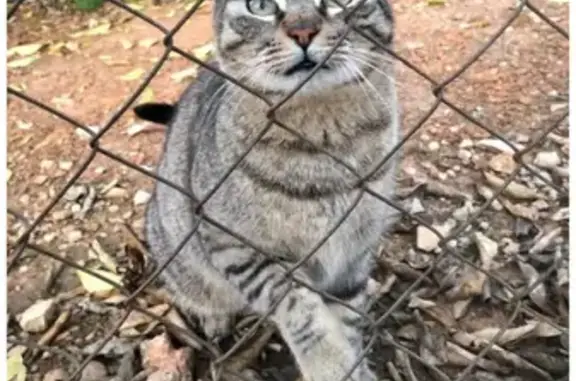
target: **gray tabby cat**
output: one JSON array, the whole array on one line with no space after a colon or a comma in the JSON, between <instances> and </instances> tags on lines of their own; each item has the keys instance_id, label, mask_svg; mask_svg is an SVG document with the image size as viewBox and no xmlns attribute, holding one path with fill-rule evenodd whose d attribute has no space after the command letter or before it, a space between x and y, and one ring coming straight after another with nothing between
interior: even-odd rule
<instances>
[{"instance_id":1,"label":"gray tabby cat","mask_svg":"<svg viewBox=\"0 0 576 381\"><path fill-rule=\"evenodd\" d=\"M274 125L204 205L202 213L260 246L289 266L302 258L333 228L360 193L355 176L315 147L321 147L345 161L361 175L369 174L397 142L399 128L391 58L382 49L353 31L310 81L276 112L277 119L306 137L313 145ZM287 277L282 265L204 221L161 275L178 308L201 319L205 333L213 337L228 332L233 315L247 311L263 314L275 306L269 318L277 326L307 381L339 381L352 369L363 346L361 316L338 303L331 302ZM217 59L220 69L277 101L297 86L333 47L345 29L343 8L329 0L215 0L213 21L217 45ZM183 94L172 116L167 105L161 119L170 114L169 131L157 174L191 192L198 201L208 194L268 124L266 103L210 71L201 71L197 81ZM316 253L295 272L295 276L361 310L367 299L366 287L372 265L370 261L382 235L393 220L393 209L365 193L352 213ZM158 263L163 264L195 227L198 220L191 199L166 184L158 182L147 212L147 239ZM392 45L393 29L392 11L386 0L366 0L348 21L387 46ZM385 197L393 196L396 166L392 160L376 172L367 185ZM364 359L351 375L356 380L375 380ZM356 0L339 0L350 9L361 3Z\"/></svg>"}]
</instances>

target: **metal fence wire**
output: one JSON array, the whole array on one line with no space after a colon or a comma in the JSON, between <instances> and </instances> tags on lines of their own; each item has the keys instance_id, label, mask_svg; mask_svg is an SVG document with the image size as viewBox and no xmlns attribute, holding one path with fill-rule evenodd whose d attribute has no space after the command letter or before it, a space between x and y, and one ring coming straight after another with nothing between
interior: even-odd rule
<instances>
[{"instance_id":1,"label":"metal fence wire","mask_svg":"<svg viewBox=\"0 0 576 381\"><path fill-rule=\"evenodd\" d=\"M440 106L445 106L502 142L514 153L515 168L486 201L446 236L422 216L413 214L399 201L382 196L365 184L376 170L363 177L343 160L320 147L315 148L355 174L360 192L357 201L367 194L395 208L400 213L432 231L439 239L439 250L426 270L418 273L409 285L384 310L373 317L362 313L367 322L366 336L367 341L363 356L378 356L377 351L384 346L391 347L400 361L398 369L393 361L381 359L389 380L440 380L444 381L495 380L487 375L482 377L477 370L486 369L486 361L500 358L510 369L521 368L527 378L517 379L550 380L556 379L540 365L516 355L507 356L500 343L520 314L555 327L560 335L567 335L567 329L533 307L527 296L547 281L558 268L558 262L553 260L549 267L520 292L505 279L466 256L449 244L478 221L479 216L498 200L521 171L527 171L557 192L560 198L568 199L567 187L559 185L536 169L527 160L546 139L567 120L568 111L547 125L542 125L526 145L520 149L504 136L455 104L445 92L448 86L455 81L491 47L523 13L529 12L554 29L562 38L569 39L569 33L548 17L531 1L520 1L512 14L483 45L456 70L440 82L409 61L351 25L337 45L350 33L359 33L384 49L401 64L412 70L429 83L435 100L432 106L414 125L407 127L401 140L381 162L378 169L400 150L403 145L419 131ZM168 330L199 344L210 359L211 378L225 377L226 372L235 372L226 368L226 361L238 351L266 321L266 316L258 318L247 334L225 352L215 344L207 342L190 330L184 329L142 307L137 300L146 290L169 263L158 263L144 271L145 276L132 286L116 284L95 272L34 242L33 233L98 155L103 155L144 175L171 186L193 199L187 191L101 146L100 140L134 104L168 59L169 54L174 52L213 72L265 101L268 106L266 116L269 122L253 142L252 147L271 129L279 128L305 139L289 126L276 119L276 111L298 92L335 50L331 52L303 82L281 100L274 103L261 94L175 45L174 36L195 13L205 0L195 3L172 29L168 29L148 16L119 0L107 0L113 5L149 24L163 33L164 52L142 82L98 132L93 132L88 126L21 91L8 86L8 94L21 99L84 131L91 136L86 149L91 151L68 181L9 248L8 261L8 272L13 271L27 248L115 285L127 297L120 305L122 317L99 343L92 354L72 363L74 368L68 380L77 380L86 366L113 337L132 311L138 311L161 321ZM405 306L419 286L429 283L434 269L443 264L456 262L468 265L508 292L508 314L499 329L483 341L478 341L470 345L467 360L457 371L445 369L420 350L411 348L384 327ZM193 235L200 222L207 223L220 229L271 258L274 256L219 222L203 214L202 207L251 150L249 148L205 198L197 202L195 211L199 222L187 238ZM64 359L77 357L66 353L66 348L50 347L44 344L8 339L9 343L27 346L30 351L51 351ZM339 221L334 221L334 227L303 259L287 270L287 276L291 276L295 269L311 258L320 247L343 222L355 206L356 201ZM295 282L349 308L353 307L294 278ZM8 11L8 21L17 13L24 0L13 2ZM427 379L411 368L417 366L427 374ZM179 253L173 252L170 261Z\"/></svg>"}]
</instances>

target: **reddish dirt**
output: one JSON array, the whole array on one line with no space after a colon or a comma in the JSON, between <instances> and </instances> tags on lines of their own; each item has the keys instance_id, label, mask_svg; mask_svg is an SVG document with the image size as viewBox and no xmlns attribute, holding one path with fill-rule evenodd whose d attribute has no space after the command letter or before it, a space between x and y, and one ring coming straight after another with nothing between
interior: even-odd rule
<instances>
[{"instance_id":1,"label":"reddish dirt","mask_svg":"<svg viewBox=\"0 0 576 381\"><path fill-rule=\"evenodd\" d=\"M38 15L23 7L8 24L8 48L29 43L44 42L50 44L31 65L7 71L9 85L87 125L103 127L144 79L123 81L118 78L138 67L149 71L164 52L161 31L109 4L94 14L60 14ZM552 109L556 96L566 96L568 87L568 41L527 9L485 53L460 76L445 88L445 97L497 132L509 137L521 135L533 137L564 111ZM8 180L8 207L28 220L35 218L79 167L91 151L86 139L78 135L74 126L14 96L10 96L8 103L8 166L11 176ZM458 71L513 14L514 1L485 0L449 1L443 6L427 6L425 1L407 0L393 2L397 19L397 53L439 83ZM99 153L80 178L80 182L99 188L116 178L129 194L123 199L96 202L88 218L56 220L51 212L32 238L55 252L77 261L86 259L86 246L96 237L108 239L114 253L124 238L120 227L125 221L139 230L144 206L133 206L132 197L136 189L149 189L153 182L147 177ZM426 123L416 137L409 142L404 167L410 167L420 161L437 162L464 139L488 136L487 132L471 123L443 104ZM154 168L165 134L160 130L128 136L127 130L135 121L130 109L104 135L100 142L101 147L137 165ZM27 251L24 259L9 277L9 312L15 315L39 297L48 293L45 274L54 263ZM433 104L432 84L404 64L398 64L397 84L402 108L403 128L408 132ZM212 37L210 6L205 5L185 23L175 37L175 45L189 52L209 42ZM165 63L149 85L157 101L175 101L186 85L172 80L171 75L192 65L187 59L177 56ZM143 12L167 29L172 28L185 13L182 2L163 6L145 8ZM545 14L564 28L568 28L568 7L548 1L532 1ZM111 22L110 32L104 35L73 38L69 35L101 22ZM73 288L78 282L70 270L65 270L64 275L55 282L54 293ZM412 149L431 140L440 142L442 148L434 153L417 153ZM59 42L77 43L77 50L49 53L50 47ZM14 240L25 228L12 217L8 229L9 239ZM66 238L70 230L80 230L83 238L73 242ZM138 46L138 41L157 38L159 42L149 47ZM53 211L70 210L71 204L61 200ZM458 181L471 184L475 181L473 175ZM124 40L134 45L130 50L123 47Z\"/></svg>"}]
</instances>

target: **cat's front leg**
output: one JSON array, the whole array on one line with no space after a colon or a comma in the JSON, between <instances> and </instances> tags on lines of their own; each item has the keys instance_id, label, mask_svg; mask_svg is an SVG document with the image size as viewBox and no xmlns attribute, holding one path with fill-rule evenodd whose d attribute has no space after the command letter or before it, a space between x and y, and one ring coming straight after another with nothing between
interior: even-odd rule
<instances>
[{"instance_id":1,"label":"cat's front leg","mask_svg":"<svg viewBox=\"0 0 576 381\"><path fill-rule=\"evenodd\" d=\"M370 370L367 359L367 353L363 354L364 350L364 336L369 323L365 317L358 313L367 314L366 308L368 303L367 282L363 281L359 283L347 288L345 292L335 295L342 303L328 300L326 302L334 315L338 317L342 324L343 329L343 333L354 349L356 354L357 358L363 357L360 362L358 368L361 375L361 379L367 381L377 379L376 375Z\"/></svg>"},{"instance_id":2,"label":"cat's front leg","mask_svg":"<svg viewBox=\"0 0 576 381\"><path fill-rule=\"evenodd\" d=\"M286 275L286 270L274 261L264 257L250 248L231 245L228 249L220 248L219 252L212 255L213 263L238 289L255 312L264 314L271 310L270 318L277 326L280 333L292 352L306 381L340 381L350 372L350 380L366 381L362 369L356 369L357 352L345 335L341 321L330 309L319 294L301 286L296 286Z\"/></svg>"}]
</instances>

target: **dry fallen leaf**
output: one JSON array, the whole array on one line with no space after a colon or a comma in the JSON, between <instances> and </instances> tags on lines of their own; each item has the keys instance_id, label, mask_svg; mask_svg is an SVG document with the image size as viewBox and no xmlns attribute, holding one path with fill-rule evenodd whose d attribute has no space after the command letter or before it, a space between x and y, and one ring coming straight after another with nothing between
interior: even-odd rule
<instances>
[{"instance_id":1,"label":"dry fallen leaf","mask_svg":"<svg viewBox=\"0 0 576 381\"><path fill-rule=\"evenodd\" d=\"M118 268L116 261L112 255L106 252L100 243L96 238L92 243L90 248L89 255L97 259L102 264L104 268L112 272L116 273Z\"/></svg>"},{"instance_id":2,"label":"dry fallen leaf","mask_svg":"<svg viewBox=\"0 0 576 381\"><path fill-rule=\"evenodd\" d=\"M204 45L197 48L193 49L192 53L199 59L203 61L207 60L211 57L214 50L214 46L213 43L208 43Z\"/></svg>"},{"instance_id":3,"label":"dry fallen leaf","mask_svg":"<svg viewBox=\"0 0 576 381\"><path fill-rule=\"evenodd\" d=\"M146 71L141 68L137 68L121 76L120 79L124 81L131 81L139 79Z\"/></svg>"},{"instance_id":4,"label":"dry fallen leaf","mask_svg":"<svg viewBox=\"0 0 576 381\"><path fill-rule=\"evenodd\" d=\"M154 92L152 88L148 87L146 88L145 88L138 99L138 103L148 103L153 101L154 99Z\"/></svg>"},{"instance_id":5,"label":"dry fallen leaf","mask_svg":"<svg viewBox=\"0 0 576 381\"><path fill-rule=\"evenodd\" d=\"M149 48L153 46L159 42L160 41L156 38L149 38L138 41L138 45L141 47Z\"/></svg>"},{"instance_id":6,"label":"dry fallen leaf","mask_svg":"<svg viewBox=\"0 0 576 381\"><path fill-rule=\"evenodd\" d=\"M537 191L527 187L515 181L511 181L503 190L503 194L516 199L527 200L531 200L540 198L541 196ZM484 172L484 175L489 185L498 190L505 184L505 180L502 179L497 176L492 174L489 172Z\"/></svg>"},{"instance_id":7,"label":"dry fallen leaf","mask_svg":"<svg viewBox=\"0 0 576 381\"><path fill-rule=\"evenodd\" d=\"M518 260L517 262L518 266L522 273L527 283L526 288L530 288L539 281L540 283L533 288L529 295L531 300L538 306L545 311L548 304L549 297L545 285L541 282L539 273L533 266L528 263Z\"/></svg>"},{"instance_id":8,"label":"dry fallen leaf","mask_svg":"<svg viewBox=\"0 0 576 381\"><path fill-rule=\"evenodd\" d=\"M23 358L23 354L26 349L24 346L17 346L8 351L7 366L7 381L26 381L27 370Z\"/></svg>"},{"instance_id":9,"label":"dry fallen leaf","mask_svg":"<svg viewBox=\"0 0 576 381\"><path fill-rule=\"evenodd\" d=\"M111 284L93 276L83 271L77 270L77 274L82 285L89 293L96 294L102 297L107 297L117 288ZM91 269L91 271L117 284L122 285L122 277L119 275L109 271L96 269Z\"/></svg>"},{"instance_id":10,"label":"dry fallen leaf","mask_svg":"<svg viewBox=\"0 0 576 381\"><path fill-rule=\"evenodd\" d=\"M143 367L147 370L180 373L183 375L191 372L190 359L191 353L190 349L185 347L178 349L174 349L171 344L170 340L165 333L150 340L143 342L140 346L141 350Z\"/></svg>"},{"instance_id":11,"label":"dry fallen leaf","mask_svg":"<svg viewBox=\"0 0 576 381\"><path fill-rule=\"evenodd\" d=\"M88 36L93 36L102 35L106 34L110 32L111 24L107 22L100 25L91 28L86 30L71 34L71 38L76 38Z\"/></svg>"},{"instance_id":12,"label":"dry fallen leaf","mask_svg":"<svg viewBox=\"0 0 576 381\"><path fill-rule=\"evenodd\" d=\"M124 49L128 50L132 48L134 46L133 42L130 41L126 39L122 39L121 41L120 39L120 43Z\"/></svg>"},{"instance_id":13,"label":"dry fallen leaf","mask_svg":"<svg viewBox=\"0 0 576 381\"><path fill-rule=\"evenodd\" d=\"M47 43L31 43L33 44L28 44L16 46L11 48L7 50L7 58L17 55L23 57L35 54L39 52Z\"/></svg>"},{"instance_id":14,"label":"dry fallen leaf","mask_svg":"<svg viewBox=\"0 0 576 381\"><path fill-rule=\"evenodd\" d=\"M38 55L33 55L27 57L14 60L8 62L7 65L8 68L20 68L25 67L29 65L39 59L41 57Z\"/></svg>"},{"instance_id":15,"label":"dry fallen leaf","mask_svg":"<svg viewBox=\"0 0 576 381\"><path fill-rule=\"evenodd\" d=\"M171 79L177 82L181 82L184 80L191 78L195 78L197 74L198 70L197 66L193 66L191 67L183 70L172 74Z\"/></svg>"}]
</instances>

